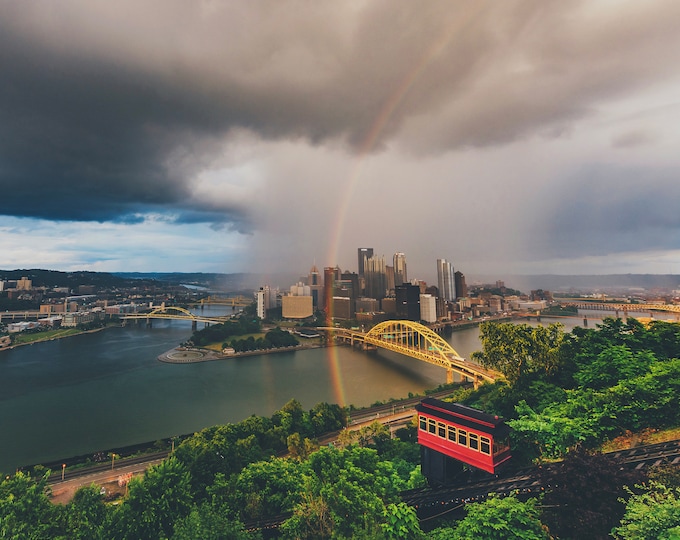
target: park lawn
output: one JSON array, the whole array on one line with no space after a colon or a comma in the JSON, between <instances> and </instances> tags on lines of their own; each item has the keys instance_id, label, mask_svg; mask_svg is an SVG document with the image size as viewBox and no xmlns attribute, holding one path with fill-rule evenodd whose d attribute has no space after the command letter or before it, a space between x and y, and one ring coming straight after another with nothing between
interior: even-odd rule
<instances>
[{"instance_id":1,"label":"park lawn","mask_svg":"<svg viewBox=\"0 0 680 540\"><path fill-rule=\"evenodd\" d=\"M14 344L17 345L43 341L65 337L78 334L83 332L82 330L75 328L66 328L64 329L58 329L26 334L17 334L14 340Z\"/></svg>"}]
</instances>

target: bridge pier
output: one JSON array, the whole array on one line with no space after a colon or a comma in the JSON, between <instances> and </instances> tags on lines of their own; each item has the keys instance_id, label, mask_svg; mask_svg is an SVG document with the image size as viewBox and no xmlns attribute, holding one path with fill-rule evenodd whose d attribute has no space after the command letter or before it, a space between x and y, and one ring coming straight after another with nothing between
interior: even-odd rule
<instances>
[{"instance_id":1,"label":"bridge pier","mask_svg":"<svg viewBox=\"0 0 680 540\"><path fill-rule=\"evenodd\" d=\"M447 369L447 384L451 384L454 383L454 373L453 369Z\"/></svg>"},{"instance_id":2,"label":"bridge pier","mask_svg":"<svg viewBox=\"0 0 680 540\"><path fill-rule=\"evenodd\" d=\"M146 323L146 327L148 328L152 328L152 320L149 318L147 318Z\"/></svg>"},{"instance_id":3,"label":"bridge pier","mask_svg":"<svg viewBox=\"0 0 680 540\"><path fill-rule=\"evenodd\" d=\"M197 329L197 322L198 321L194 320L192 322L192 331L194 331L194 333Z\"/></svg>"}]
</instances>

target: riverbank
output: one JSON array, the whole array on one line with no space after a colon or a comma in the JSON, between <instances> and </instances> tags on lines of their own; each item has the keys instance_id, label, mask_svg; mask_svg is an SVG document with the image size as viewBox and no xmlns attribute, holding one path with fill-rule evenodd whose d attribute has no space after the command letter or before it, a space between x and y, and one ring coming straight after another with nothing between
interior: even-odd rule
<instances>
[{"instance_id":1,"label":"riverbank","mask_svg":"<svg viewBox=\"0 0 680 540\"><path fill-rule=\"evenodd\" d=\"M225 354L209 349L197 348L177 347L165 352L157 357L159 361L167 363L179 364L183 364L222 360L251 356L256 356L302 350L322 348L328 345L316 344L305 344L295 346L231 353L233 354Z\"/></svg>"},{"instance_id":2,"label":"riverbank","mask_svg":"<svg viewBox=\"0 0 680 540\"><path fill-rule=\"evenodd\" d=\"M20 342L22 343L13 343L12 345L5 347L0 347L0 352L14 349L18 347L44 342L57 340L80 335L94 333L116 326L120 326L117 324L110 324L102 327L88 330L79 330L76 328L70 328L63 330L46 331L49 335L42 336L43 332L35 334L30 334L36 336L36 339Z\"/></svg>"}]
</instances>

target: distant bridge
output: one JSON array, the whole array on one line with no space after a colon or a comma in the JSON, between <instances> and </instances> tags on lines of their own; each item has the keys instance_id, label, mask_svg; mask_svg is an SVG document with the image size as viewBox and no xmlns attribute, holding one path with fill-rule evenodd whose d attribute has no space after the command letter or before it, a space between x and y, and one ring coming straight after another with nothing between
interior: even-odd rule
<instances>
[{"instance_id":1,"label":"distant bridge","mask_svg":"<svg viewBox=\"0 0 680 540\"><path fill-rule=\"evenodd\" d=\"M233 297L213 296L209 296L200 300L195 304L200 306L207 305L215 305L237 307L246 307L250 305L254 302L254 299L241 296Z\"/></svg>"},{"instance_id":2,"label":"distant bridge","mask_svg":"<svg viewBox=\"0 0 680 540\"><path fill-rule=\"evenodd\" d=\"M641 303L639 304L589 301L581 298L558 298L557 301L562 305L572 306L580 309L603 310L611 311L635 312L663 311L680 314L680 305L674 304L655 304Z\"/></svg>"},{"instance_id":3,"label":"distant bridge","mask_svg":"<svg viewBox=\"0 0 680 540\"><path fill-rule=\"evenodd\" d=\"M124 321L131 320L145 320L149 326L152 319L188 320L192 321L192 328L197 329L197 323L202 322L207 325L212 324L219 324L230 320L231 316L207 316L197 315L183 308L171 306L167 307L163 305L147 313L128 314L120 318Z\"/></svg>"},{"instance_id":4,"label":"distant bridge","mask_svg":"<svg viewBox=\"0 0 680 540\"><path fill-rule=\"evenodd\" d=\"M353 344L359 343L379 347L415 358L447 369L447 383L453 382L453 374L457 373L466 378L471 379L476 388L483 381L493 382L502 375L487 369L460 356L451 345L434 332L425 326L415 322L403 320L392 320L383 322L375 326L367 333L340 328L328 327L319 328Z\"/></svg>"}]
</instances>

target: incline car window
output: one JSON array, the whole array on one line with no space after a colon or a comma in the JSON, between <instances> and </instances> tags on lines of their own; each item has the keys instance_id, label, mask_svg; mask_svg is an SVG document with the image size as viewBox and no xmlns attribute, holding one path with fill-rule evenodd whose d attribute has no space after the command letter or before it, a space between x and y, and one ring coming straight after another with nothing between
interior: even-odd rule
<instances>
[{"instance_id":1,"label":"incline car window","mask_svg":"<svg viewBox=\"0 0 680 540\"><path fill-rule=\"evenodd\" d=\"M485 437L481 437L480 441L480 451L486 455L490 455L490 439Z\"/></svg>"},{"instance_id":2,"label":"incline car window","mask_svg":"<svg viewBox=\"0 0 680 540\"><path fill-rule=\"evenodd\" d=\"M478 450L479 446L478 435L470 432L469 437L469 447L474 450Z\"/></svg>"},{"instance_id":3,"label":"incline car window","mask_svg":"<svg viewBox=\"0 0 680 540\"><path fill-rule=\"evenodd\" d=\"M467 433L465 430L459 429L458 432L458 443L464 446L467 446Z\"/></svg>"}]
</instances>

